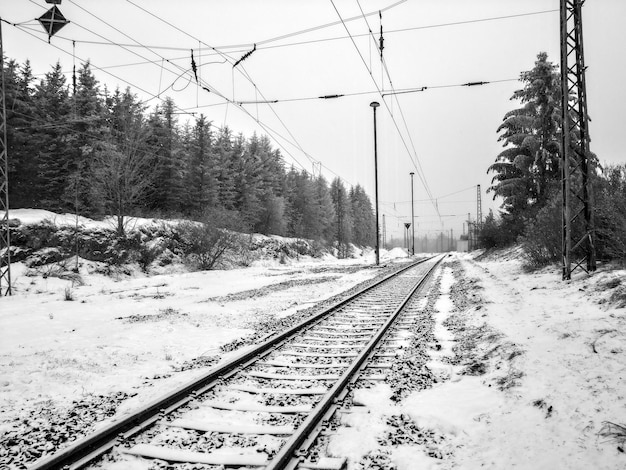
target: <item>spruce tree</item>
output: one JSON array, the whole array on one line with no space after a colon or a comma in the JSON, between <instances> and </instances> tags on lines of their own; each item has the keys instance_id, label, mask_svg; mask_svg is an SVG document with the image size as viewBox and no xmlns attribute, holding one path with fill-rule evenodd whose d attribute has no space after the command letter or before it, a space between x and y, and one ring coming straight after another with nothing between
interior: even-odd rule
<instances>
[{"instance_id":1,"label":"spruce tree","mask_svg":"<svg viewBox=\"0 0 626 470\"><path fill-rule=\"evenodd\" d=\"M235 150L242 153L243 149L239 147L236 150L233 146L233 140L232 133L228 127L225 126L218 131L214 146L214 157L213 172L216 176L218 192L217 193L218 206L226 210L231 211L235 209L235 160Z\"/></svg>"},{"instance_id":2,"label":"spruce tree","mask_svg":"<svg viewBox=\"0 0 626 470\"><path fill-rule=\"evenodd\" d=\"M153 208L160 210L169 215L177 214L182 210L183 194L183 184L184 161L175 112L175 106L172 98L166 98L161 106L157 106L147 122L150 132L148 143L153 150L157 175L153 190L151 203Z\"/></svg>"},{"instance_id":3,"label":"spruce tree","mask_svg":"<svg viewBox=\"0 0 626 470\"><path fill-rule=\"evenodd\" d=\"M335 239L337 246L339 258L345 258L349 256L351 251L349 245L353 241L352 226L352 213L349 196L343 184L339 178L335 178L331 184L330 192L335 210L335 218L333 222L335 229Z\"/></svg>"},{"instance_id":4,"label":"spruce tree","mask_svg":"<svg viewBox=\"0 0 626 470\"><path fill-rule=\"evenodd\" d=\"M360 246L373 246L375 243L375 218L370 200L363 188L358 184L350 190L350 196L352 216L353 226L352 230L354 243Z\"/></svg>"},{"instance_id":5,"label":"spruce tree","mask_svg":"<svg viewBox=\"0 0 626 470\"><path fill-rule=\"evenodd\" d=\"M38 151L36 155L39 165L38 177L40 181L39 188L43 207L53 210L65 210L69 208L63 201L62 197L69 182L70 152L68 125L71 109L66 79L62 72L61 65L57 62L50 72L46 73L45 77L36 87L34 98L35 108L41 119L42 123L39 127L39 132L33 135Z\"/></svg>"},{"instance_id":6,"label":"spruce tree","mask_svg":"<svg viewBox=\"0 0 626 470\"><path fill-rule=\"evenodd\" d=\"M560 76L555 65L547 60L547 54L542 52L537 57L534 68L521 74L520 79L524 86L513 94L511 99L520 101L523 106L507 113L497 131L501 133L498 140L503 142L504 149L496 158L496 162L489 167L488 172L495 173L489 191L504 199L503 207L509 214L524 215L530 211L534 213L545 204L559 177L560 171L559 161L560 135Z\"/></svg>"},{"instance_id":7,"label":"spruce tree","mask_svg":"<svg viewBox=\"0 0 626 470\"><path fill-rule=\"evenodd\" d=\"M42 123L41 119L34 107L33 98L34 91L32 85L34 79L30 65L28 61L20 68L14 60L5 61L5 102L11 104L6 108L7 131L8 172L9 182L9 199L12 207L40 207L40 195L38 189L38 153L35 146L37 130Z\"/></svg>"},{"instance_id":8,"label":"spruce tree","mask_svg":"<svg viewBox=\"0 0 626 470\"><path fill-rule=\"evenodd\" d=\"M186 171L186 182L185 186L186 196L186 205L185 212L197 216L202 215L208 208L215 208L218 199L213 150L213 138L209 124L204 115L200 115L188 136L188 163Z\"/></svg>"},{"instance_id":9,"label":"spruce tree","mask_svg":"<svg viewBox=\"0 0 626 470\"><path fill-rule=\"evenodd\" d=\"M95 156L95 150L104 139L105 109L97 81L91 70L89 62L85 62L78 72L76 92L71 98L70 120L72 132L68 133L68 142L71 142L68 166L68 184L65 188L63 199L66 206L74 208L80 212L92 212L98 203L91 199L90 187L91 164Z\"/></svg>"}]
</instances>

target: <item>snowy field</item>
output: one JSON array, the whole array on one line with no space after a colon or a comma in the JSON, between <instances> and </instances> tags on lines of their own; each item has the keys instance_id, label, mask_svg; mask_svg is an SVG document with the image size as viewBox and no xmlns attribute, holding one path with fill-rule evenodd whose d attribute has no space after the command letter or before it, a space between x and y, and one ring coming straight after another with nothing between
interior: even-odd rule
<instances>
[{"instance_id":1,"label":"snowy field","mask_svg":"<svg viewBox=\"0 0 626 470\"><path fill-rule=\"evenodd\" d=\"M331 440L328 450L350 457L350 469L361 469L364 455L381 455L399 470L423 468L626 469L623 438L608 435L617 429L606 422L626 425L626 272L603 270L591 277L580 275L570 282L561 282L557 268L525 274L514 251L477 260L470 255L455 254L438 270L433 332L440 347L431 350L428 366L440 379L431 388L410 394L399 402L388 400L392 392L386 384L358 391L359 412L345 419L345 424ZM20 262L13 265L15 296L0 299L0 467L10 461L10 450L21 435L44 439L56 443L55 435L38 436L37 429L80 433L86 421L92 430L202 373L231 354L220 347L254 332L263 322L287 317L382 273L369 255L355 260L305 259L285 265L270 260L245 269L147 276L137 273L112 277L96 274L93 263L81 261L82 286L58 278L29 277ZM71 427L46 428L46 422L61 422L104 402L109 411ZM382 437L392 429L416 429L429 438L407 439L392 445ZM402 261L401 252L383 253L383 262ZM400 421L390 424L390 416L401 416Z\"/></svg>"}]
</instances>

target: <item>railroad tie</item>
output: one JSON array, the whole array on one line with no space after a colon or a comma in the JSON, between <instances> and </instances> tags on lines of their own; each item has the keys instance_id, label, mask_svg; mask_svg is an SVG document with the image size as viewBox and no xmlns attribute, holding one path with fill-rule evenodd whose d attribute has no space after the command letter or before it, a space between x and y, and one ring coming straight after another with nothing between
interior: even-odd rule
<instances>
[{"instance_id":1,"label":"railroad tie","mask_svg":"<svg viewBox=\"0 0 626 470\"><path fill-rule=\"evenodd\" d=\"M249 424L243 424L224 422L219 422L203 421L184 419L177 419L165 424L169 426L206 432L230 433L235 434L258 434L281 435L288 435L293 434L294 430L292 426L259 425Z\"/></svg>"},{"instance_id":2,"label":"railroad tie","mask_svg":"<svg viewBox=\"0 0 626 470\"><path fill-rule=\"evenodd\" d=\"M262 388L250 386L232 384L229 389L255 394L273 394L284 395L282 394L291 395L323 395L327 393L328 389L324 387L296 388L285 388L281 387L273 388Z\"/></svg>"},{"instance_id":3,"label":"railroad tie","mask_svg":"<svg viewBox=\"0 0 626 470\"><path fill-rule=\"evenodd\" d=\"M201 405L204 406L222 410L239 411L261 412L272 413L294 414L301 413L309 413L313 408L309 405L285 406L267 406L255 403L241 403L237 402L233 403L209 402L206 402Z\"/></svg>"},{"instance_id":4,"label":"railroad tie","mask_svg":"<svg viewBox=\"0 0 626 470\"><path fill-rule=\"evenodd\" d=\"M123 449L122 452L127 454L163 460L170 462L203 463L201 464L232 466L266 466L268 462L267 456L261 454L257 452L237 453L227 454L223 452L218 454L210 452L207 453L182 450L161 446L157 446L145 444L139 444L127 449Z\"/></svg>"},{"instance_id":5,"label":"railroad tie","mask_svg":"<svg viewBox=\"0 0 626 470\"><path fill-rule=\"evenodd\" d=\"M338 380L341 376L338 374L321 374L317 375L305 374L281 374L258 371L251 371L246 373L247 376L258 378L281 380Z\"/></svg>"}]
</instances>

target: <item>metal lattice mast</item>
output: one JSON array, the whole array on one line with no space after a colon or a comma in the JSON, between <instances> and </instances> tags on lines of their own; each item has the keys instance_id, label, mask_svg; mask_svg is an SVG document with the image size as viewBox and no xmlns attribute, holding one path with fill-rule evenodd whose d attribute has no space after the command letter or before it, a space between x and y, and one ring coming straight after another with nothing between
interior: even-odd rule
<instances>
[{"instance_id":1,"label":"metal lattice mast","mask_svg":"<svg viewBox=\"0 0 626 470\"><path fill-rule=\"evenodd\" d=\"M570 279L573 271L579 267L588 272L595 271L596 267L594 223L590 175L593 170L593 159L590 153L583 44L582 7L584 0L560 0L561 26L560 34L561 42L562 146L561 159L562 193L563 208L562 215L562 276L564 280ZM582 230L574 230L578 226L582 226Z\"/></svg>"},{"instance_id":2,"label":"metal lattice mast","mask_svg":"<svg viewBox=\"0 0 626 470\"><path fill-rule=\"evenodd\" d=\"M0 218L0 296L11 295L12 291L11 281L10 258L9 206L8 183L8 163L7 140L5 95L4 64L4 55L2 37L1 20L0 23L0 102Z\"/></svg>"}]
</instances>

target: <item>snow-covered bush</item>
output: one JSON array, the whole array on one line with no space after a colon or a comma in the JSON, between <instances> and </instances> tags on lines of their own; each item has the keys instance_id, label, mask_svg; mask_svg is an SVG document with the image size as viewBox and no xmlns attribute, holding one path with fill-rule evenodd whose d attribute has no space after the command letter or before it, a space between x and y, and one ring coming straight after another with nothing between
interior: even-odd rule
<instances>
[{"instance_id":1,"label":"snow-covered bush","mask_svg":"<svg viewBox=\"0 0 626 470\"><path fill-rule=\"evenodd\" d=\"M601 259L610 259L626 265L626 165L607 165L603 170L604 178L597 180L594 188L595 210L596 240L597 256Z\"/></svg>"},{"instance_id":2,"label":"snow-covered bush","mask_svg":"<svg viewBox=\"0 0 626 470\"><path fill-rule=\"evenodd\" d=\"M527 222L525 230L520 239L526 258L526 267L529 269L536 269L558 261L561 256L562 240L561 236L562 212L561 202L559 197L554 197L546 206L539 211L534 219Z\"/></svg>"},{"instance_id":3,"label":"snow-covered bush","mask_svg":"<svg viewBox=\"0 0 626 470\"><path fill-rule=\"evenodd\" d=\"M210 270L216 267L227 252L236 248L239 242L237 235L233 232L219 228L208 221L206 222L183 222L178 226L178 230L181 235L183 244L183 249L186 256L186 260L190 266L202 270Z\"/></svg>"}]
</instances>

